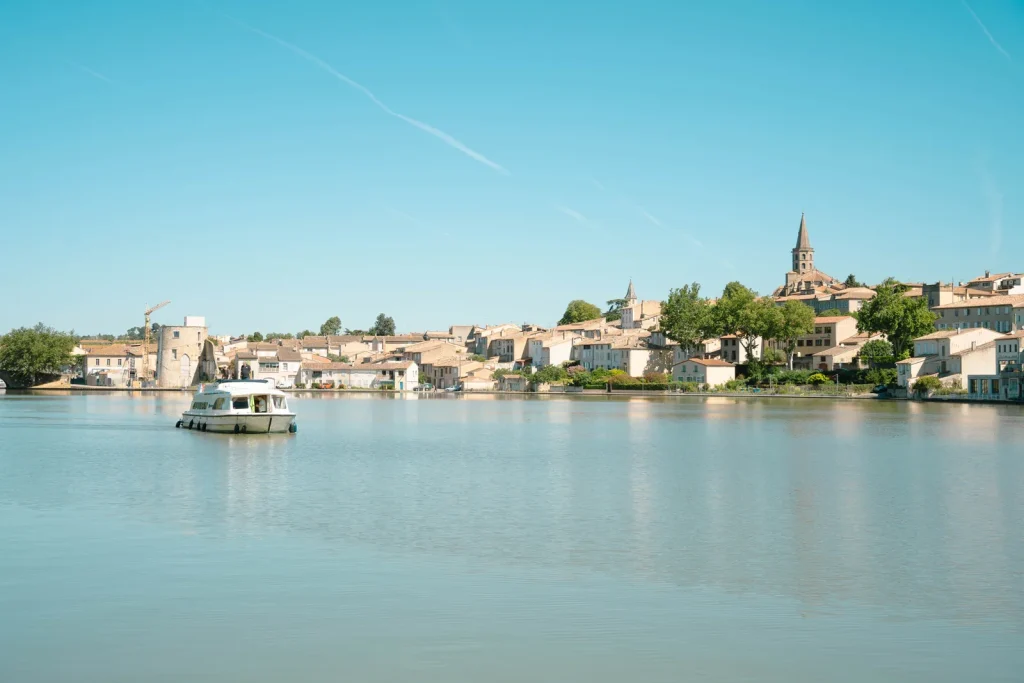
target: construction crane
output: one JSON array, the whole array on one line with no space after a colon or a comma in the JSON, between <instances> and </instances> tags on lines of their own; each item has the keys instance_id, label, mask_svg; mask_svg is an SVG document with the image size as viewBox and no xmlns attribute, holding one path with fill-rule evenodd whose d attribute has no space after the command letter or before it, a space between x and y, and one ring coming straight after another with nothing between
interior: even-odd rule
<instances>
[{"instance_id":1,"label":"construction crane","mask_svg":"<svg viewBox=\"0 0 1024 683\"><path fill-rule=\"evenodd\" d=\"M150 308L145 311L144 339L144 343L142 355L142 371L140 377L140 386L148 380L152 379L151 370L149 366L149 352L151 336L151 330L150 315L154 312L170 303L169 299L160 303Z\"/></svg>"}]
</instances>

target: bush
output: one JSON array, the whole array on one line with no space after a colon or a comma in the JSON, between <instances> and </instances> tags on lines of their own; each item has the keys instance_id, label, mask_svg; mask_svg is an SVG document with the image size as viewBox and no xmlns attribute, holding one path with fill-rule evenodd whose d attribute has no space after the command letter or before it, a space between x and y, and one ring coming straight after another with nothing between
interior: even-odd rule
<instances>
[{"instance_id":1,"label":"bush","mask_svg":"<svg viewBox=\"0 0 1024 683\"><path fill-rule=\"evenodd\" d=\"M728 391L740 391L746 386L746 382L742 380L738 379L728 380L724 385L724 389Z\"/></svg>"},{"instance_id":2,"label":"bush","mask_svg":"<svg viewBox=\"0 0 1024 683\"><path fill-rule=\"evenodd\" d=\"M679 384L679 390L686 393L694 393L698 392L700 388L698 384L693 382L683 382Z\"/></svg>"},{"instance_id":3,"label":"bush","mask_svg":"<svg viewBox=\"0 0 1024 683\"><path fill-rule=\"evenodd\" d=\"M815 386L819 386L827 383L831 383L831 380L823 374L819 372L810 375L807 379L807 383Z\"/></svg>"},{"instance_id":4,"label":"bush","mask_svg":"<svg viewBox=\"0 0 1024 683\"><path fill-rule=\"evenodd\" d=\"M638 384L641 382L637 379L626 374L622 371L613 371L608 378L608 381L615 386L626 385L633 385Z\"/></svg>"},{"instance_id":5,"label":"bush","mask_svg":"<svg viewBox=\"0 0 1024 683\"><path fill-rule=\"evenodd\" d=\"M864 383L875 385L884 385L891 386L897 384L897 370L886 368L884 369L873 369L868 371L863 374L863 379Z\"/></svg>"},{"instance_id":6,"label":"bush","mask_svg":"<svg viewBox=\"0 0 1024 683\"><path fill-rule=\"evenodd\" d=\"M322 387L321 383L319 382L313 382L311 386L312 389L321 389Z\"/></svg>"},{"instance_id":7,"label":"bush","mask_svg":"<svg viewBox=\"0 0 1024 683\"><path fill-rule=\"evenodd\" d=\"M663 372L646 372L642 375L645 382L667 384L670 380L668 374Z\"/></svg>"},{"instance_id":8,"label":"bush","mask_svg":"<svg viewBox=\"0 0 1024 683\"><path fill-rule=\"evenodd\" d=\"M305 383L295 383L294 386L295 389L305 389L306 387Z\"/></svg>"},{"instance_id":9,"label":"bush","mask_svg":"<svg viewBox=\"0 0 1024 683\"><path fill-rule=\"evenodd\" d=\"M932 376L927 376L919 378L914 384L913 387L914 392L923 396L930 392L941 390L944 387L938 377Z\"/></svg>"}]
</instances>

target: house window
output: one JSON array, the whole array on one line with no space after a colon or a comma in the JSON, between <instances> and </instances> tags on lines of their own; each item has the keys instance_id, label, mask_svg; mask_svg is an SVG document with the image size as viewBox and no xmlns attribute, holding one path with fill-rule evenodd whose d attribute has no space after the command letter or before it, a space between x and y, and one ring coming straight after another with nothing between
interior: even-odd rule
<instances>
[{"instance_id":1,"label":"house window","mask_svg":"<svg viewBox=\"0 0 1024 683\"><path fill-rule=\"evenodd\" d=\"M822 328L820 327L816 327L815 330L815 334L821 334L822 332Z\"/></svg>"},{"instance_id":2,"label":"house window","mask_svg":"<svg viewBox=\"0 0 1024 683\"><path fill-rule=\"evenodd\" d=\"M977 394L977 388L978 380L972 378L969 382L969 392L972 394Z\"/></svg>"},{"instance_id":3,"label":"house window","mask_svg":"<svg viewBox=\"0 0 1024 683\"><path fill-rule=\"evenodd\" d=\"M110 366L111 365L111 361L108 357L106 360L106 366Z\"/></svg>"},{"instance_id":4,"label":"house window","mask_svg":"<svg viewBox=\"0 0 1024 683\"><path fill-rule=\"evenodd\" d=\"M122 365L122 359L118 359L117 363L120 368Z\"/></svg>"},{"instance_id":5,"label":"house window","mask_svg":"<svg viewBox=\"0 0 1024 683\"><path fill-rule=\"evenodd\" d=\"M822 341L821 339L817 339L816 341L815 339L815 346L822 346Z\"/></svg>"},{"instance_id":6,"label":"house window","mask_svg":"<svg viewBox=\"0 0 1024 683\"><path fill-rule=\"evenodd\" d=\"M800 347L804 346L804 341L803 339L799 339L797 342L797 346L801 346Z\"/></svg>"},{"instance_id":7,"label":"house window","mask_svg":"<svg viewBox=\"0 0 1024 683\"><path fill-rule=\"evenodd\" d=\"M95 365L98 366L100 365L100 359L98 358L96 359L95 360Z\"/></svg>"},{"instance_id":8,"label":"house window","mask_svg":"<svg viewBox=\"0 0 1024 683\"><path fill-rule=\"evenodd\" d=\"M991 393L997 395L1000 393L1000 381L997 379L993 379L991 382Z\"/></svg>"},{"instance_id":9,"label":"house window","mask_svg":"<svg viewBox=\"0 0 1024 683\"><path fill-rule=\"evenodd\" d=\"M176 349L172 349L172 359L177 359L177 351Z\"/></svg>"},{"instance_id":10,"label":"house window","mask_svg":"<svg viewBox=\"0 0 1024 683\"><path fill-rule=\"evenodd\" d=\"M179 332L178 330L174 330L172 334L172 335L174 339L178 339L179 337Z\"/></svg>"},{"instance_id":11,"label":"house window","mask_svg":"<svg viewBox=\"0 0 1024 683\"><path fill-rule=\"evenodd\" d=\"M281 364L281 368L283 371L287 371L288 369L287 363L283 363Z\"/></svg>"}]
</instances>

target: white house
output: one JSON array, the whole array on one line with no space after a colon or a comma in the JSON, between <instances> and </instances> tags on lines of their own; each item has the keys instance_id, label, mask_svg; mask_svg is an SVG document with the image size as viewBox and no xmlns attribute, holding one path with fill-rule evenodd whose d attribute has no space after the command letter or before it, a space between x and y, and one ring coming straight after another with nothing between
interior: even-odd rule
<instances>
[{"instance_id":1,"label":"white house","mask_svg":"<svg viewBox=\"0 0 1024 683\"><path fill-rule=\"evenodd\" d=\"M548 332L529 338L527 345L527 354L534 368L538 368L550 365L560 365L571 360L573 347L580 339L578 335L563 331L561 332Z\"/></svg>"},{"instance_id":2,"label":"white house","mask_svg":"<svg viewBox=\"0 0 1024 683\"><path fill-rule=\"evenodd\" d=\"M677 382L686 382L715 387L721 386L735 378L735 365L719 359L709 358L698 358L694 357L674 365L672 371L672 379Z\"/></svg>"},{"instance_id":3,"label":"white house","mask_svg":"<svg viewBox=\"0 0 1024 683\"><path fill-rule=\"evenodd\" d=\"M337 388L392 389L400 391L414 390L419 384L419 368L414 361L393 362L372 364L331 363L303 363L299 372L299 383L311 388L315 383L326 388Z\"/></svg>"},{"instance_id":4,"label":"white house","mask_svg":"<svg viewBox=\"0 0 1024 683\"><path fill-rule=\"evenodd\" d=\"M1004 338L1002 334L983 327L964 329L949 329L941 330L914 340L914 356L897 362L897 384L910 391L919 377L935 374L945 384L968 389L968 375L991 375L998 372L996 340Z\"/></svg>"}]
</instances>

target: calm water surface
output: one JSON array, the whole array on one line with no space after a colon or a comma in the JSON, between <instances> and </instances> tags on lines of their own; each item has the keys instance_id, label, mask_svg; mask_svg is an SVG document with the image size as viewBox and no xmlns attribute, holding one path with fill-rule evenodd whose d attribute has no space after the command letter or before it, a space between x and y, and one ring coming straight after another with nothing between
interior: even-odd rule
<instances>
[{"instance_id":1,"label":"calm water surface","mask_svg":"<svg viewBox=\"0 0 1024 683\"><path fill-rule=\"evenodd\" d=\"M172 429L188 396L28 396L0 395L0 682L275 681L590 681L1024 681L1024 412L1016 408L795 400L390 399L372 395L295 399L301 429L296 436L220 436Z\"/></svg>"}]
</instances>

